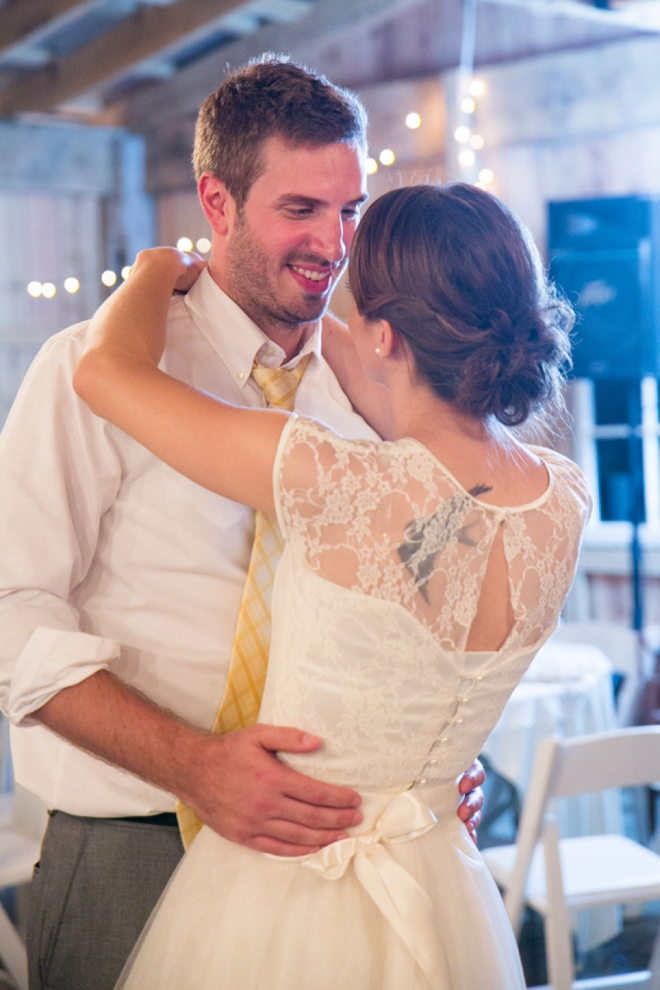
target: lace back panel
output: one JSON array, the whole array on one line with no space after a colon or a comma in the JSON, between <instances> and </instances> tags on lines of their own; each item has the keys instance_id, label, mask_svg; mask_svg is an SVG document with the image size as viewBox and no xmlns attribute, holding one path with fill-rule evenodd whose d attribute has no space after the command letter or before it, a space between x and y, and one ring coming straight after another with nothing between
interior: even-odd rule
<instances>
[{"instance_id":1,"label":"lace back panel","mask_svg":"<svg viewBox=\"0 0 660 990\"><path fill-rule=\"evenodd\" d=\"M522 648L535 644L556 620L574 575L581 527L576 527L576 512L586 518L590 501L581 474L572 463L553 451L539 450L552 479L546 493L529 506L506 508L490 506L465 491L424 446L410 440L388 443L343 440L316 422L300 418L290 426L283 447L278 483L283 532L315 573L334 584L402 606L428 629L443 649L455 654L463 652L474 617L490 551L498 529L502 524L515 624L506 645Z\"/></svg>"},{"instance_id":2,"label":"lace back panel","mask_svg":"<svg viewBox=\"0 0 660 990\"><path fill-rule=\"evenodd\" d=\"M554 628L574 575L582 529L588 517L590 498L578 468L558 453L536 450L548 469L550 484L543 496L526 506L513 508L490 507L465 491L425 447L410 439L393 443L344 440L311 419L293 418L283 433L275 474L277 514L288 545L277 575L272 652L261 720L302 727L324 738L324 750L286 760L315 777L362 786L405 786L422 774L444 780L466 768L493 727L509 695L540 645ZM475 616L489 556L499 526L502 530L514 623L502 649L486 654L466 653L466 642Z\"/></svg>"}]
</instances>

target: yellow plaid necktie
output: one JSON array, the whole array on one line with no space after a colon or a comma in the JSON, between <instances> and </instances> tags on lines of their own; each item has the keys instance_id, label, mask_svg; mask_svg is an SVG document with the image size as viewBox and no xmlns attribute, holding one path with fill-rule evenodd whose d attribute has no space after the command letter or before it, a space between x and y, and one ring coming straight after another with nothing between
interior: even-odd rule
<instances>
[{"instance_id":1,"label":"yellow plaid necktie","mask_svg":"<svg viewBox=\"0 0 660 990\"><path fill-rule=\"evenodd\" d=\"M284 547L284 542L277 521L261 512L256 512L254 542L237 625L226 688L213 729L216 735L254 724L257 720L265 683L271 635L271 602L275 571ZM309 360L308 354L291 371L269 368L255 363L251 374L264 393L268 407L289 411L293 409L296 391ZM177 806L178 821L184 846L188 847L202 826L192 810L179 802Z\"/></svg>"}]
</instances>

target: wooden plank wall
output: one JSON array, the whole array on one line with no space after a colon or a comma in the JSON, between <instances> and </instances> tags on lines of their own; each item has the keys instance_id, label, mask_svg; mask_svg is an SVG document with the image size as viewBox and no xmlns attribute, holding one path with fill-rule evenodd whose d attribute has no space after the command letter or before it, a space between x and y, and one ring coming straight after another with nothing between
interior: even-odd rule
<instances>
[{"instance_id":1,"label":"wooden plank wall","mask_svg":"<svg viewBox=\"0 0 660 990\"><path fill-rule=\"evenodd\" d=\"M0 426L4 420L31 360L48 337L67 326L89 317L108 293L99 279L104 268L117 269L140 248L153 243L152 203L144 193L143 140L114 129L64 125L39 125L0 123ZM26 284L32 281L55 283L57 292L53 299L29 297ZM77 277L81 287L76 294L68 294L62 286L66 277Z\"/></svg>"},{"instance_id":2,"label":"wooden plank wall","mask_svg":"<svg viewBox=\"0 0 660 990\"><path fill-rule=\"evenodd\" d=\"M503 198L526 222L541 250L546 248L546 203L551 200L566 200L598 196L613 196L660 191L660 36L650 35L588 48L563 52L477 69L477 75L486 84L486 92L478 100L473 125L486 142L479 156L479 166L493 170L492 191ZM447 95L447 177L458 178L461 173L456 159L460 148L452 138L457 121L457 72L447 73L444 79Z\"/></svg>"},{"instance_id":3,"label":"wooden plank wall","mask_svg":"<svg viewBox=\"0 0 660 990\"><path fill-rule=\"evenodd\" d=\"M0 420L4 421L20 381L40 346L54 333L89 316L101 301L101 248L99 206L98 197L79 194L8 192L0 190L0 294L2 298L0 309ZM33 280L55 283L58 290L54 298L31 298L26 289L27 283ZM71 275L77 277L82 285L78 293L70 294L63 290L63 280Z\"/></svg>"}]
</instances>

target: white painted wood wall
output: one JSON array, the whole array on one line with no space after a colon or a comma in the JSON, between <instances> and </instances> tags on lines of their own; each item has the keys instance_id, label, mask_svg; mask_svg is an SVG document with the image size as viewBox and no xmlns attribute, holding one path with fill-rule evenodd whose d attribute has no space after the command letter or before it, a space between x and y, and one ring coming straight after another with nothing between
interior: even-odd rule
<instances>
[{"instance_id":1,"label":"white painted wood wall","mask_svg":"<svg viewBox=\"0 0 660 990\"><path fill-rule=\"evenodd\" d=\"M548 201L660 191L660 36L648 36L477 69L476 75L486 83L486 93L478 100L473 122L486 143L479 157L480 167L490 168L496 176L491 189L509 204L529 226L540 248L546 249L546 205ZM445 76L447 95L447 172L450 179L461 176L456 157L459 146L452 139L456 118L456 72Z\"/></svg>"},{"instance_id":2,"label":"white painted wood wall","mask_svg":"<svg viewBox=\"0 0 660 990\"><path fill-rule=\"evenodd\" d=\"M99 277L102 267L98 197L89 195L19 192L8 192L0 189L0 358L0 421L4 421L18 386L36 352L52 334L89 316L100 303L102 286ZM54 298L31 298L25 288L31 280L54 283L59 290ZM72 295L63 290L63 280L71 275L77 277L82 285L78 293Z\"/></svg>"},{"instance_id":3,"label":"white painted wood wall","mask_svg":"<svg viewBox=\"0 0 660 990\"><path fill-rule=\"evenodd\" d=\"M39 125L0 123L0 427L4 420L27 369L38 349L54 333L89 317L107 294L99 278L105 268L118 269L123 259L154 242L152 206L144 191L142 139L114 129L55 124ZM54 298L31 298L26 289L29 281L52 282L58 290ZM76 294L68 294L62 286L66 277L77 277L81 287Z\"/></svg>"}]
</instances>

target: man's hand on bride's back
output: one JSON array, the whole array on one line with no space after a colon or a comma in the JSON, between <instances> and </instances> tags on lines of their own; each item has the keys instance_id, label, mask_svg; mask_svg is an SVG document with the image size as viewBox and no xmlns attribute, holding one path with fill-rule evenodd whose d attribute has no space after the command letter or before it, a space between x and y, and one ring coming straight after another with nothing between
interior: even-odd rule
<instances>
[{"instance_id":1,"label":"man's hand on bride's back","mask_svg":"<svg viewBox=\"0 0 660 990\"><path fill-rule=\"evenodd\" d=\"M227 839L260 851L282 856L294 856L307 854L346 836L345 830L363 820L359 810L360 796L351 789L330 785L306 776L283 764L277 757L277 752L310 752L321 746L321 740L296 729L258 724L219 736L199 737L199 753L191 765L191 773L185 794L180 795L203 822Z\"/></svg>"},{"instance_id":2,"label":"man's hand on bride's back","mask_svg":"<svg viewBox=\"0 0 660 990\"><path fill-rule=\"evenodd\" d=\"M459 793L463 796L457 810L458 817L465 823L475 844L477 840L477 829L482 820L483 814L482 810L484 802L483 792L481 786L485 780L485 772L479 760L475 760L471 766L461 777L459 781Z\"/></svg>"}]
</instances>

